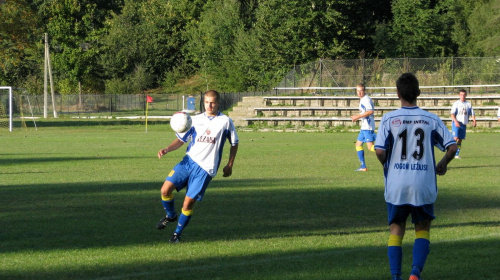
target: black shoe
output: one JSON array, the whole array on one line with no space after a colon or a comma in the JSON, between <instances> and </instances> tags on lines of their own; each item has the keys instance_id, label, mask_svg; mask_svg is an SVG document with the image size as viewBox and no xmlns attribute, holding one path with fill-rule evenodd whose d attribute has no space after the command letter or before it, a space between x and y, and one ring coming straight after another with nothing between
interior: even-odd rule
<instances>
[{"instance_id":1,"label":"black shoe","mask_svg":"<svg viewBox=\"0 0 500 280\"><path fill-rule=\"evenodd\" d=\"M181 239L179 238L182 236L178 235L180 234L174 233L173 234L169 241L171 243L179 243Z\"/></svg>"},{"instance_id":2,"label":"black shoe","mask_svg":"<svg viewBox=\"0 0 500 280\"><path fill-rule=\"evenodd\" d=\"M156 228L160 230L166 227L167 224L173 222L177 221L177 214L175 217L171 218L167 216L162 219L156 224Z\"/></svg>"}]
</instances>

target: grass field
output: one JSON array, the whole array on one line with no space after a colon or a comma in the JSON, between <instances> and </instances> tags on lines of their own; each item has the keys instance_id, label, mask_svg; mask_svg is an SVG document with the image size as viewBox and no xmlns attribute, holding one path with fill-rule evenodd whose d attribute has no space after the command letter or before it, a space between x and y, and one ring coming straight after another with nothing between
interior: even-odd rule
<instances>
[{"instance_id":1,"label":"grass field","mask_svg":"<svg viewBox=\"0 0 500 280\"><path fill-rule=\"evenodd\" d=\"M287 133L239 132L240 146L232 177L224 178L219 174L212 182L202 202L197 204L190 224L184 232L182 244L167 243L174 227L159 232L154 225L164 214L160 199L159 189L166 175L183 154L183 148L159 160L156 156L157 151L171 142L174 136L165 124L150 125L147 134L140 124L98 126L83 122L64 127L48 122L40 122L38 131L18 129L13 132L0 130L0 279L368 279L389 279L386 247L388 236L383 188L382 170L373 153L367 153L368 173L355 173L358 163L354 148L355 133ZM500 272L500 133L469 133L463 144L462 160L453 160L446 176L437 178L440 191L436 205L437 218L431 231L431 251L423 275L424 279L498 279ZM404 272L406 277L410 270L414 231L408 230L404 242ZM184 195L183 191L175 194L178 210ZM230 150L226 149L223 164Z\"/></svg>"}]
</instances>

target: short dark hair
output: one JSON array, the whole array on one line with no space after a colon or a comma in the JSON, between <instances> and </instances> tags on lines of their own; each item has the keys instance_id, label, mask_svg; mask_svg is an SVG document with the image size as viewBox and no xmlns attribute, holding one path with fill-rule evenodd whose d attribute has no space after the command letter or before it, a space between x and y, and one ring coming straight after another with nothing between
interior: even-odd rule
<instances>
[{"instance_id":1,"label":"short dark hair","mask_svg":"<svg viewBox=\"0 0 500 280\"><path fill-rule=\"evenodd\" d=\"M465 92L463 93L467 94L467 91L466 90L462 88L463 89L461 89L457 92L461 93L459 92Z\"/></svg>"},{"instance_id":2,"label":"short dark hair","mask_svg":"<svg viewBox=\"0 0 500 280\"><path fill-rule=\"evenodd\" d=\"M213 90L209 90L205 92L204 96L216 97L216 102L219 103L220 101L220 95L217 91Z\"/></svg>"},{"instance_id":3,"label":"short dark hair","mask_svg":"<svg viewBox=\"0 0 500 280\"><path fill-rule=\"evenodd\" d=\"M364 91L366 88L364 83L362 82L361 82L357 84L357 88L358 86L363 88Z\"/></svg>"},{"instance_id":4,"label":"short dark hair","mask_svg":"<svg viewBox=\"0 0 500 280\"><path fill-rule=\"evenodd\" d=\"M405 73L400 76L396 82L397 91L398 91L401 97L402 98L408 102L413 103L415 102L417 98L420 94L419 84L418 80L414 74L410 73Z\"/></svg>"}]
</instances>

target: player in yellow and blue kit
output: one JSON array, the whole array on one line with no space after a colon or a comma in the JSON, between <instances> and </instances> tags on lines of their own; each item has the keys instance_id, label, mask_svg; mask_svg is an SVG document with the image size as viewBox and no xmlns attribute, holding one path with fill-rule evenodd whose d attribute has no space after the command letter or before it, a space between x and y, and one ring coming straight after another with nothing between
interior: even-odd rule
<instances>
[{"instance_id":1,"label":"player in yellow and blue kit","mask_svg":"<svg viewBox=\"0 0 500 280\"><path fill-rule=\"evenodd\" d=\"M185 143L189 142L186 153L182 161L175 166L166 179L161 189L161 197L166 216L159 221L156 226L159 230L165 228L168 224L178 220L177 226L170 240L173 243L179 242L183 231L190 221L195 201L201 201L210 182L217 173L221 160L224 145L227 139L231 146L227 165L223 169L223 177L232 176L232 170L238 147L238 137L232 120L227 116L219 112L220 94L213 90L209 90L204 95L205 112L192 117L192 126L186 133L176 133L177 138L166 148L159 151L157 156L160 158L170 152L179 148ZM177 216L174 206L174 189L178 191L187 188L180 216Z\"/></svg>"},{"instance_id":2,"label":"player in yellow and blue kit","mask_svg":"<svg viewBox=\"0 0 500 280\"><path fill-rule=\"evenodd\" d=\"M402 272L402 242L405 232L407 218L411 215L415 228L416 236L413 248L413 261L410 280L419 280L430 249L430 233L431 222L434 218L434 206L437 196L437 184L436 175L444 175L447 170L447 165L454 157L457 147L453 137L439 117L421 109L416 104L417 98L420 94L418 79L412 73L404 73L396 82L398 96L401 102L401 108L384 115L380 123L375 144L375 148L377 157L384 167L385 187L385 198L387 205L390 234L388 244L388 254L390 270L394 280L400 280ZM446 153L436 166L435 162L434 146Z\"/></svg>"},{"instance_id":3,"label":"player in yellow and blue kit","mask_svg":"<svg viewBox=\"0 0 500 280\"><path fill-rule=\"evenodd\" d=\"M374 131L375 130L374 111L374 106L373 102L371 98L365 94L365 86L362 82L356 86L356 93L360 99L359 110L359 114L351 116L352 121L361 120L361 128L355 145L359 161L361 165L356 171L367 171L367 167L365 161L364 151L363 147L363 143L366 143L368 150L374 152L374 143L376 135Z\"/></svg>"}]
</instances>

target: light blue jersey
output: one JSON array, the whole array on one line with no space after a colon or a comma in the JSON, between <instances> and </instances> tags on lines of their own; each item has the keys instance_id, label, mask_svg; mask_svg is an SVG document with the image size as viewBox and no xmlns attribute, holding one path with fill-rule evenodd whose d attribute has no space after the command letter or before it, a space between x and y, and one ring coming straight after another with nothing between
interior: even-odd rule
<instances>
[{"instance_id":1,"label":"light blue jersey","mask_svg":"<svg viewBox=\"0 0 500 280\"><path fill-rule=\"evenodd\" d=\"M407 205L419 206L434 203L437 197L437 184L435 164L434 146L443 151L455 141L440 117L416 107L405 107L385 114L380 123L375 144L375 149L381 149L387 151L387 160L384 165L385 185L385 196L386 202L396 205Z\"/></svg>"}]
</instances>

